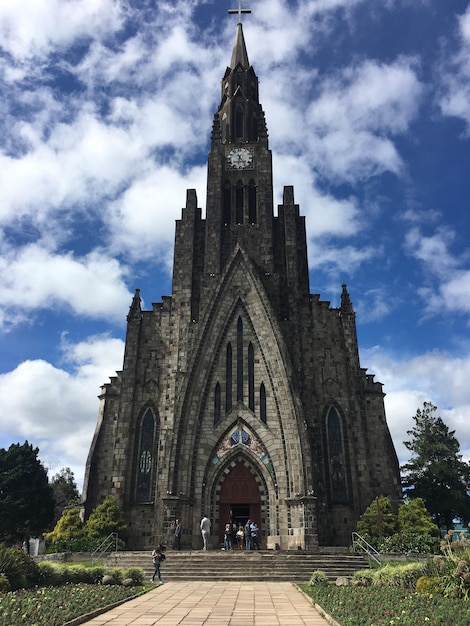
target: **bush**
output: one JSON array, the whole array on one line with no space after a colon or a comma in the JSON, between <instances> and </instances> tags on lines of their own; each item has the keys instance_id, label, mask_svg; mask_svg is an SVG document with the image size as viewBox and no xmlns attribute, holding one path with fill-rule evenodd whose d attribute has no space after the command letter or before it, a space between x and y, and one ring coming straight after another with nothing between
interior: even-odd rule
<instances>
[{"instance_id":1,"label":"bush","mask_svg":"<svg viewBox=\"0 0 470 626\"><path fill-rule=\"evenodd\" d=\"M384 553L399 552L397 553L433 554L438 554L440 547L440 541L438 537L414 533L405 532L401 532L377 540L377 548L379 552Z\"/></svg>"},{"instance_id":2,"label":"bush","mask_svg":"<svg viewBox=\"0 0 470 626\"><path fill-rule=\"evenodd\" d=\"M375 571L373 570L361 570L354 573L352 579L352 584L355 586L361 586L368 587L373 584L373 578Z\"/></svg>"},{"instance_id":3,"label":"bush","mask_svg":"<svg viewBox=\"0 0 470 626\"><path fill-rule=\"evenodd\" d=\"M442 589L438 577L434 577L423 575L418 580L416 584L416 592L433 595L442 594Z\"/></svg>"},{"instance_id":4,"label":"bush","mask_svg":"<svg viewBox=\"0 0 470 626\"><path fill-rule=\"evenodd\" d=\"M0 592L5 592L10 591L10 585L7 577L3 575L0 575Z\"/></svg>"},{"instance_id":5,"label":"bush","mask_svg":"<svg viewBox=\"0 0 470 626\"><path fill-rule=\"evenodd\" d=\"M8 579L11 590L23 588L31 587L38 583L39 576L39 569L33 558L26 554L22 549L14 548L10 548L0 545L0 571Z\"/></svg>"},{"instance_id":6,"label":"bush","mask_svg":"<svg viewBox=\"0 0 470 626\"><path fill-rule=\"evenodd\" d=\"M39 575L39 584L43 586L58 586L64 583L61 569L56 565L52 563L45 561L38 563Z\"/></svg>"},{"instance_id":7,"label":"bush","mask_svg":"<svg viewBox=\"0 0 470 626\"><path fill-rule=\"evenodd\" d=\"M315 570L311 575L309 582L310 587L311 586L324 585L328 585L329 583L328 577L326 575L323 571L319 570Z\"/></svg>"},{"instance_id":8,"label":"bush","mask_svg":"<svg viewBox=\"0 0 470 626\"><path fill-rule=\"evenodd\" d=\"M372 578L373 584L379 586L398 587L406 589L415 589L418 578L423 575L426 565L425 563L412 562L404 564L388 564L374 571L374 574Z\"/></svg>"},{"instance_id":9,"label":"bush","mask_svg":"<svg viewBox=\"0 0 470 626\"><path fill-rule=\"evenodd\" d=\"M123 572L122 568L116 568L107 569L105 573L113 577L117 584L121 584L123 579Z\"/></svg>"},{"instance_id":10,"label":"bush","mask_svg":"<svg viewBox=\"0 0 470 626\"><path fill-rule=\"evenodd\" d=\"M123 579L132 579L135 585L142 585L144 580L144 571L140 568L135 567L131 567L124 571L123 575Z\"/></svg>"}]
</instances>

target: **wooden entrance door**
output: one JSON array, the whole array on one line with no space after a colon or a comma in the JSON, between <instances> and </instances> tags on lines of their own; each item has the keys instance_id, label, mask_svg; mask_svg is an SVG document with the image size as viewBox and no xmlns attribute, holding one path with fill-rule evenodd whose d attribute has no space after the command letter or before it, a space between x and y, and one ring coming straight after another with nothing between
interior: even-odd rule
<instances>
[{"instance_id":1,"label":"wooden entrance door","mask_svg":"<svg viewBox=\"0 0 470 626\"><path fill-rule=\"evenodd\" d=\"M255 478L244 464L238 463L230 472L226 477L221 487L219 499L219 542L223 543L224 525L232 520L238 525L240 523L245 524L248 518L254 519L260 528L259 537L261 537L261 498L259 488Z\"/></svg>"}]
</instances>

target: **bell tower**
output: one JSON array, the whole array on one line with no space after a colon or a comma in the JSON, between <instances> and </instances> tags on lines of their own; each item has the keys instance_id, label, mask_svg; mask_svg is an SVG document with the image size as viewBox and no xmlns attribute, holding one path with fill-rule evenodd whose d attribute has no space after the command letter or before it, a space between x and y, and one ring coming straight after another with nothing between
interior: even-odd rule
<instances>
[{"instance_id":1,"label":"bell tower","mask_svg":"<svg viewBox=\"0 0 470 626\"><path fill-rule=\"evenodd\" d=\"M221 84L221 101L214 118L210 150L208 161L206 254L205 273L217 275L221 273L236 242L241 246L266 274L273 272L273 232L272 156L268 146L268 136L264 112L259 101L258 77L249 62L240 15L251 11L240 7L231 11L239 16L230 64L225 71Z\"/></svg>"}]
</instances>

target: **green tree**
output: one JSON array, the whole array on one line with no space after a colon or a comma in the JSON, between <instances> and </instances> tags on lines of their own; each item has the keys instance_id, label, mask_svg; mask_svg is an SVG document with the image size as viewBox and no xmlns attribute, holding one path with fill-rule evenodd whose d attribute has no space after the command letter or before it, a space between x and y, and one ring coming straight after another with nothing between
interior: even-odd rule
<instances>
[{"instance_id":1,"label":"green tree","mask_svg":"<svg viewBox=\"0 0 470 626\"><path fill-rule=\"evenodd\" d=\"M370 539L375 540L381 537L386 537L392 535L397 532L398 528L397 515L395 515L389 498L384 496L380 496L373 501L367 508L357 525L357 532L361 535L368 537Z\"/></svg>"},{"instance_id":2,"label":"green tree","mask_svg":"<svg viewBox=\"0 0 470 626\"><path fill-rule=\"evenodd\" d=\"M405 503L400 505L398 511L398 525L400 533L414 534L428 536L437 536L439 533L439 529L434 523L431 515L425 506L424 501L420 498L414 498L412 499L407 499Z\"/></svg>"},{"instance_id":3,"label":"green tree","mask_svg":"<svg viewBox=\"0 0 470 626\"><path fill-rule=\"evenodd\" d=\"M440 527L452 528L454 518L460 518L466 524L470 519L470 497L467 492L470 482L470 465L462 460L462 455L458 454L461 446L455 436L455 431L450 431L441 418L436 415L437 407L429 402L424 402L422 409L418 409L416 414L413 418L415 423L414 428L407 432L411 439L403 443L412 454L410 461L403 466L404 486L408 498L422 498L436 525Z\"/></svg>"},{"instance_id":4,"label":"green tree","mask_svg":"<svg viewBox=\"0 0 470 626\"><path fill-rule=\"evenodd\" d=\"M76 484L74 474L68 466L60 470L60 472L54 475L51 481L55 503L54 514L54 521L56 524L65 509L69 506L76 506L78 503L80 495Z\"/></svg>"},{"instance_id":5,"label":"green tree","mask_svg":"<svg viewBox=\"0 0 470 626\"><path fill-rule=\"evenodd\" d=\"M113 532L117 533L120 539L124 539L127 534L127 527L121 510L114 496L110 495L105 498L102 504L98 505L91 514L85 526L86 532L89 537L104 537Z\"/></svg>"},{"instance_id":6,"label":"green tree","mask_svg":"<svg viewBox=\"0 0 470 626\"><path fill-rule=\"evenodd\" d=\"M52 490L47 477L47 471L37 457L39 450L26 441L22 444L12 444L8 450L0 449L0 538L7 543L13 543L24 539L30 536L39 535L52 522L54 510L54 502Z\"/></svg>"},{"instance_id":7,"label":"green tree","mask_svg":"<svg viewBox=\"0 0 470 626\"><path fill-rule=\"evenodd\" d=\"M76 508L69 508L64 510L62 515L57 522L53 531L44 534L45 540L52 544L65 539L75 539L83 537L85 534L85 529L84 524L80 517L79 510Z\"/></svg>"}]
</instances>

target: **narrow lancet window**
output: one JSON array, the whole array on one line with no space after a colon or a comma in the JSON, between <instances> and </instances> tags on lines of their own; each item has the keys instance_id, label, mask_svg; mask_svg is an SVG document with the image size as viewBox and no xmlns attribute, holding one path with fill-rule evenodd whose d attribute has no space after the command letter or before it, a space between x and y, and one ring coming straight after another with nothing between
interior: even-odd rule
<instances>
[{"instance_id":1,"label":"narrow lancet window","mask_svg":"<svg viewBox=\"0 0 470 626\"><path fill-rule=\"evenodd\" d=\"M250 341L248 348L248 405L250 410L254 412L255 408L254 372L254 349L252 344Z\"/></svg>"},{"instance_id":2,"label":"narrow lancet window","mask_svg":"<svg viewBox=\"0 0 470 626\"><path fill-rule=\"evenodd\" d=\"M231 185L227 180L224 185L223 194L223 222L225 226L231 223Z\"/></svg>"},{"instance_id":3,"label":"narrow lancet window","mask_svg":"<svg viewBox=\"0 0 470 626\"><path fill-rule=\"evenodd\" d=\"M241 318L239 316L237 326L237 401L243 402L243 323Z\"/></svg>"},{"instance_id":4,"label":"narrow lancet window","mask_svg":"<svg viewBox=\"0 0 470 626\"><path fill-rule=\"evenodd\" d=\"M249 223L253 225L257 223L257 218L256 195L256 188L255 183L252 179L249 184L248 195L248 215Z\"/></svg>"},{"instance_id":5,"label":"narrow lancet window","mask_svg":"<svg viewBox=\"0 0 470 626\"><path fill-rule=\"evenodd\" d=\"M151 500L152 471L154 462L153 453L154 449L155 427L155 420L152 412L149 408L145 413L140 424L139 441L137 461L136 503L145 503Z\"/></svg>"},{"instance_id":6,"label":"narrow lancet window","mask_svg":"<svg viewBox=\"0 0 470 626\"><path fill-rule=\"evenodd\" d=\"M235 191L235 214L236 212L235 218L236 224L243 224L244 220L244 197L243 199L244 194L244 190L242 181L238 181Z\"/></svg>"},{"instance_id":7,"label":"narrow lancet window","mask_svg":"<svg viewBox=\"0 0 470 626\"><path fill-rule=\"evenodd\" d=\"M230 342L227 346L226 357L226 411L227 413L231 410L232 406L232 348Z\"/></svg>"},{"instance_id":8,"label":"narrow lancet window","mask_svg":"<svg viewBox=\"0 0 470 626\"><path fill-rule=\"evenodd\" d=\"M335 408L331 407L327 416L327 429L328 453L331 501L336 503L345 502L347 498L346 473L344 450L344 446L340 416Z\"/></svg>"},{"instance_id":9,"label":"narrow lancet window","mask_svg":"<svg viewBox=\"0 0 470 626\"><path fill-rule=\"evenodd\" d=\"M242 106L237 106L235 112L235 138L242 138L244 133L244 112Z\"/></svg>"},{"instance_id":10,"label":"narrow lancet window","mask_svg":"<svg viewBox=\"0 0 470 626\"><path fill-rule=\"evenodd\" d=\"M219 382L217 382L215 387L214 394L214 426L218 425L221 419L221 391Z\"/></svg>"},{"instance_id":11,"label":"narrow lancet window","mask_svg":"<svg viewBox=\"0 0 470 626\"><path fill-rule=\"evenodd\" d=\"M260 418L262 422L266 423L267 421L266 399L266 395L265 386L263 382L262 382L260 386Z\"/></svg>"}]
</instances>

